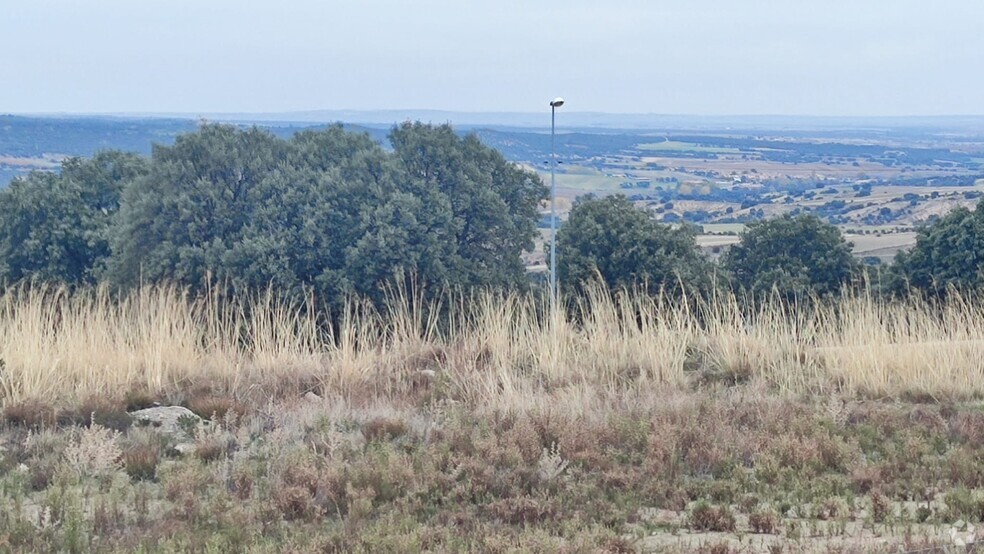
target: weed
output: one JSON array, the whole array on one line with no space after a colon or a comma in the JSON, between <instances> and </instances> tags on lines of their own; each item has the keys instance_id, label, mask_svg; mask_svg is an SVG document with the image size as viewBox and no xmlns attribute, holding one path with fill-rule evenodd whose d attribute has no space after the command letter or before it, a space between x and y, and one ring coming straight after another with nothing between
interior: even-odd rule
<instances>
[{"instance_id":1,"label":"weed","mask_svg":"<svg viewBox=\"0 0 984 554\"><path fill-rule=\"evenodd\" d=\"M891 503L887 496L879 491L875 491L870 494L871 508L871 516L873 521L877 523L883 523L887 521L891 514Z\"/></svg>"},{"instance_id":2,"label":"weed","mask_svg":"<svg viewBox=\"0 0 984 554\"><path fill-rule=\"evenodd\" d=\"M406 434L409 429L404 421L396 419L384 417L376 417L366 422L363 427L362 431L367 441L392 441Z\"/></svg>"},{"instance_id":3,"label":"weed","mask_svg":"<svg viewBox=\"0 0 984 554\"><path fill-rule=\"evenodd\" d=\"M126 472L133 480L153 480L156 476L157 467L160 461L162 452L160 446L155 444L138 444L123 451L123 464Z\"/></svg>"},{"instance_id":4,"label":"weed","mask_svg":"<svg viewBox=\"0 0 984 554\"><path fill-rule=\"evenodd\" d=\"M206 394L201 396L193 396L188 400L187 405L188 409L200 417L207 420L210 419L217 421L221 420L231 413L239 417L245 413L246 409L244 405L233 398L226 396L221 396L213 394Z\"/></svg>"},{"instance_id":5,"label":"weed","mask_svg":"<svg viewBox=\"0 0 984 554\"><path fill-rule=\"evenodd\" d=\"M736 525L735 517L727 506L713 506L705 501L700 501L691 508L689 519L689 524L690 528L696 531L729 532L734 532Z\"/></svg>"},{"instance_id":6,"label":"weed","mask_svg":"<svg viewBox=\"0 0 984 554\"><path fill-rule=\"evenodd\" d=\"M779 518L775 511L768 508L762 508L752 512L749 516L749 525L753 532L765 534L777 534L779 530Z\"/></svg>"},{"instance_id":7,"label":"weed","mask_svg":"<svg viewBox=\"0 0 984 554\"><path fill-rule=\"evenodd\" d=\"M6 405L3 410L3 415L5 420L12 425L25 427L33 429L39 429L53 426L56 422L56 413L54 408L48 403L35 399L30 399Z\"/></svg>"},{"instance_id":8,"label":"weed","mask_svg":"<svg viewBox=\"0 0 984 554\"><path fill-rule=\"evenodd\" d=\"M79 476L104 477L108 476L121 467L122 452L118 444L119 433L110 429L95 425L81 431L77 440L65 449L64 455L67 466Z\"/></svg>"},{"instance_id":9,"label":"weed","mask_svg":"<svg viewBox=\"0 0 984 554\"><path fill-rule=\"evenodd\" d=\"M149 408L159 405L158 398L149 391L146 386L134 385L125 392L123 401L125 405L125 409L130 412Z\"/></svg>"},{"instance_id":10,"label":"weed","mask_svg":"<svg viewBox=\"0 0 984 554\"><path fill-rule=\"evenodd\" d=\"M126 431L132 424L132 419L126 411L124 403L102 395L88 395L77 405L70 409L60 412L58 416L59 423L66 425L72 425L89 426L94 424L121 432Z\"/></svg>"}]
</instances>

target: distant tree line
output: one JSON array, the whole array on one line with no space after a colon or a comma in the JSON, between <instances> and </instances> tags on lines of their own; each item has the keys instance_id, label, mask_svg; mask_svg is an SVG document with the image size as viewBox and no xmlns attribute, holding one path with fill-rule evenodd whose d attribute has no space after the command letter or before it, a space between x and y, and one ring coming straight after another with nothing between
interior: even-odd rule
<instances>
[{"instance_id":1,"label":"distant tree line","mask_svg":"<svg viewBox=\"0 0 984 554\"><path fill-rule=\"evenodd\" d=\"M0 283L53 282L76 286L104 283L121 291L147 283L177 283L197 293L215 285L248 292L270 287L290 295L313 295L332 306L355 294L379 302L391 285L410 282L429 290L482 288L521 289L534 285L520 256L534 247L540 208L548 191L536 174L512 164L473 135L460 137L450 126L406 123L391 129L389 151L364 133L350 133L337 126L281 138L263 130L211 124L177 137L173 146L155 146L150 157L114 151L101 152L88 159L68 159L59 174L35 172L0 191ZM575 294L598 278L613 288L638 287L651 293L710 293L722 287L755 296L778 295L790 299L834 296L867 280L883 293L944 295L953 290L976 290L984 286L984 210L957 209L920 230L915 248L899 255L891 266L874 270L856 259L838 228L812 215L788 215L749 225L741 240L715 264L700 252L693 228L660 224L622 195L601 198L585 197L577 201L557 236L558 274L564 290Z\"/></svg>"},{"instance_id":2,"label":"distant tree line","mask_svg":"<svg viewBox=\"0 0 984 554\"><path fill-rule=\"evenodd\" d=\"M883 295L898 297L916 292L925 296L941 297L953 292L974 293L984 288L984 205L973 211L961 207L919 230L915 247L896 256L894 263L884 267L861 264L838 228L811 214L786 215L749 224L737 245L730 248L716 265L700 254L695 231L686 225L672 226L653 221L645 210L621 195L602 198L587 197L575 203L567 222L558 233L558 271L561 281L575 288L582 287L594 277L614 287L634 287L652 291L688 290L696 294L712 292L716 288L726 288L753 297L779 296L787 300L832 297L852 287L864 286Z\"/></svg>"}]
</instances>

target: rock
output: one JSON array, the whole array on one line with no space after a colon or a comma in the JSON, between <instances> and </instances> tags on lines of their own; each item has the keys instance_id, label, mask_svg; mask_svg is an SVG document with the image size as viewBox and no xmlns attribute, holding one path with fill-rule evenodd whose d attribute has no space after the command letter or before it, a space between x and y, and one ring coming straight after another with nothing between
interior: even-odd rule
<instances>
[{"instance_id":1,"label":"rock","mask_svg":"<svg viewBox=\"0 0 984 554\"><path fill-rule=\"evenodd\" d=\"M184 407L178 406L164 406L139 410L129 413L137 425L146 425L164 434L179 436L184 435L186 430L191 426L201 425L203 421L199 416Z\"/></svg>"},{"instance_id":2,"label":"rock","mask_svg":"<svg viewBox=\"0 0 984 554\"><path fill-rule=\"evenodd\" d=\"M304 400L313 403L320 403L322 400L322 398L314 392L308 391L303 397Z\"/></svg>"},{"instance_id":3,"label":"rock","mask_svg":"<svg viewBox=\"0 0 984 554\"><path fill-rule=\"evenodd\" d=\"M191 442L186 442L177 444L172 448L182 456L194 453L196 449L196 444Z\"/></svg>"},{"instance_id":4,"label":"rock","mask_svg":"<svg viewBox=\"0 0 984 554\"><path fill-rule=\"evenodd\" d=\"M420 374L430 379L434 379L436 376L436 370L426 369L424 370L420 370Z\"/></svg>"}]
</instances>

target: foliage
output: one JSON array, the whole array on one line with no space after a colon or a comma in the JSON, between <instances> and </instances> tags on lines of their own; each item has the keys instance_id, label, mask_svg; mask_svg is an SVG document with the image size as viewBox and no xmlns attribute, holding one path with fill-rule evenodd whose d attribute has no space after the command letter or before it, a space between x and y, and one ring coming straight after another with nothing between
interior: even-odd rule
<instances>
[{"instance_id":1,"label":"foliage","mask_svg":"<svg viewBox=\"0 0 984 554\"><path fill-rule=\"evenodd\" d=\"M984 202L980 202L974 212L960 206L945 216L919 230L915 246L909 251L899 253L892 268L893 285L896 292L902 292L911 287L927 293L944 294L948 289L965 290L980 289L984 283Z\"/></svg>"},{"instance_id":2,"label":"foliage","mask_svg":"<svg viewBox=\"0 0 984 554\"><path fill-rule=\"evenodd\" d=\"M645 210L637 207L622 194L601 198L588 197L575 203L568 220L557 233L557 264L558 278L563 286L570 287L577 292L583 292L586 285L599 277L612 289L639 287L649 292L655 292L661 289L678 290L682 287L702 289L708 285L711 265L698 251L693 230L687 227L675 228L655 222Z\"/></svg>"},{"instance_id":3,"label":"foliage","mask_svg":"<svg viewBox=\"0 0 984 554\"><path fill-rule=\"evenodd\" d=\"M22 179L17 179L7 188L0 191L0 282L11 282L26 280L56 281L69 284L90 283L95 280L96 272L109 255L108 233L119 207L120 195L125 184L146 172L146 162L138 156L114 151L104 151L87 160L72 158L65 161L60 174L35 172Z\"/></svg>"},{"instance_id":4,"label":"foliage","mask_svg":"<svg viewBox=\"0 0 984 554\"><path fill-rule=\"evenodd\" d=\"M459 138L451 128L408 123L392 130L393 154L387 153L367 135L346 133L337 125L321 131L304 131L287 142L259 129L242 130L225 125L205 125L196 133L180 136L172 147L156 147L147 174L126 191L119 224L112 239L113 254L107 275L117 285L132 286L142 281L175 281L197 288L216 282L249 291L271 286L279 291L300 293L311 288L328 302L341 302L347 294L356 293L379 300L395 277L414 278L424 287L504 285L516 286L526 277L519 253L532 246L538 204L545 196L545 188L535 175L517 168L473 137Z\"/></svg>"},{"instance_id":5,"label":"foliage","mask_svg":"<svg viewBox=\"0 0 984 554\"><path fill-rule=\"evenodd\" d=\"M475 135L458 138L449 125L434 127L417 123L404 123L389 135L400 164L400 176L406 191L422 201L429 235L434 243L442 243L444 234L451 243L444 267L430 267L441 280L463 286L484 285L511 286L525 282L525 268L519 256L523 250L533 250L539 204L547 198L547 190L537 176L510 163L498 152L483 145Z\"/></svg>"},{"instance_id":6,"label":"foliage","mask_svg":"<svg viewBox=\"0 0 984 554\"><path fill-rule=\"evenodd\" d=\"M850 244L846 242L837 228L811 215L785 216L750 224L741 237L741 242L730 249L722 259L723 267L730 273L738 287L757 296L769 295L775 291L785 298L805 297L810 295L827 296L836 294L860 272L860 265L852 254Z\"/></svg>"}]
</instances>

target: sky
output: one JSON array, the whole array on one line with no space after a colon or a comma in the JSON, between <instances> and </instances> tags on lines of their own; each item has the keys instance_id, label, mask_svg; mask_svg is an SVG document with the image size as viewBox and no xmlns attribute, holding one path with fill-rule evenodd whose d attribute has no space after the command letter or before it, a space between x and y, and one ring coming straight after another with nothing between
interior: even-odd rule
<instances>
[{"instance_id":1,"label":"sky","mask_svg":"<svg viewBox=\"0 0 984 554\"><path fill-rule=\"evenodd\" d=\"M558 94L568 100L564 109L585 112L726 115L984 115L984 0L279 0L0 0L0 113L246 113L336 110L427 109L476 112L539 112Z\"/></svg>"}]
</instances>

